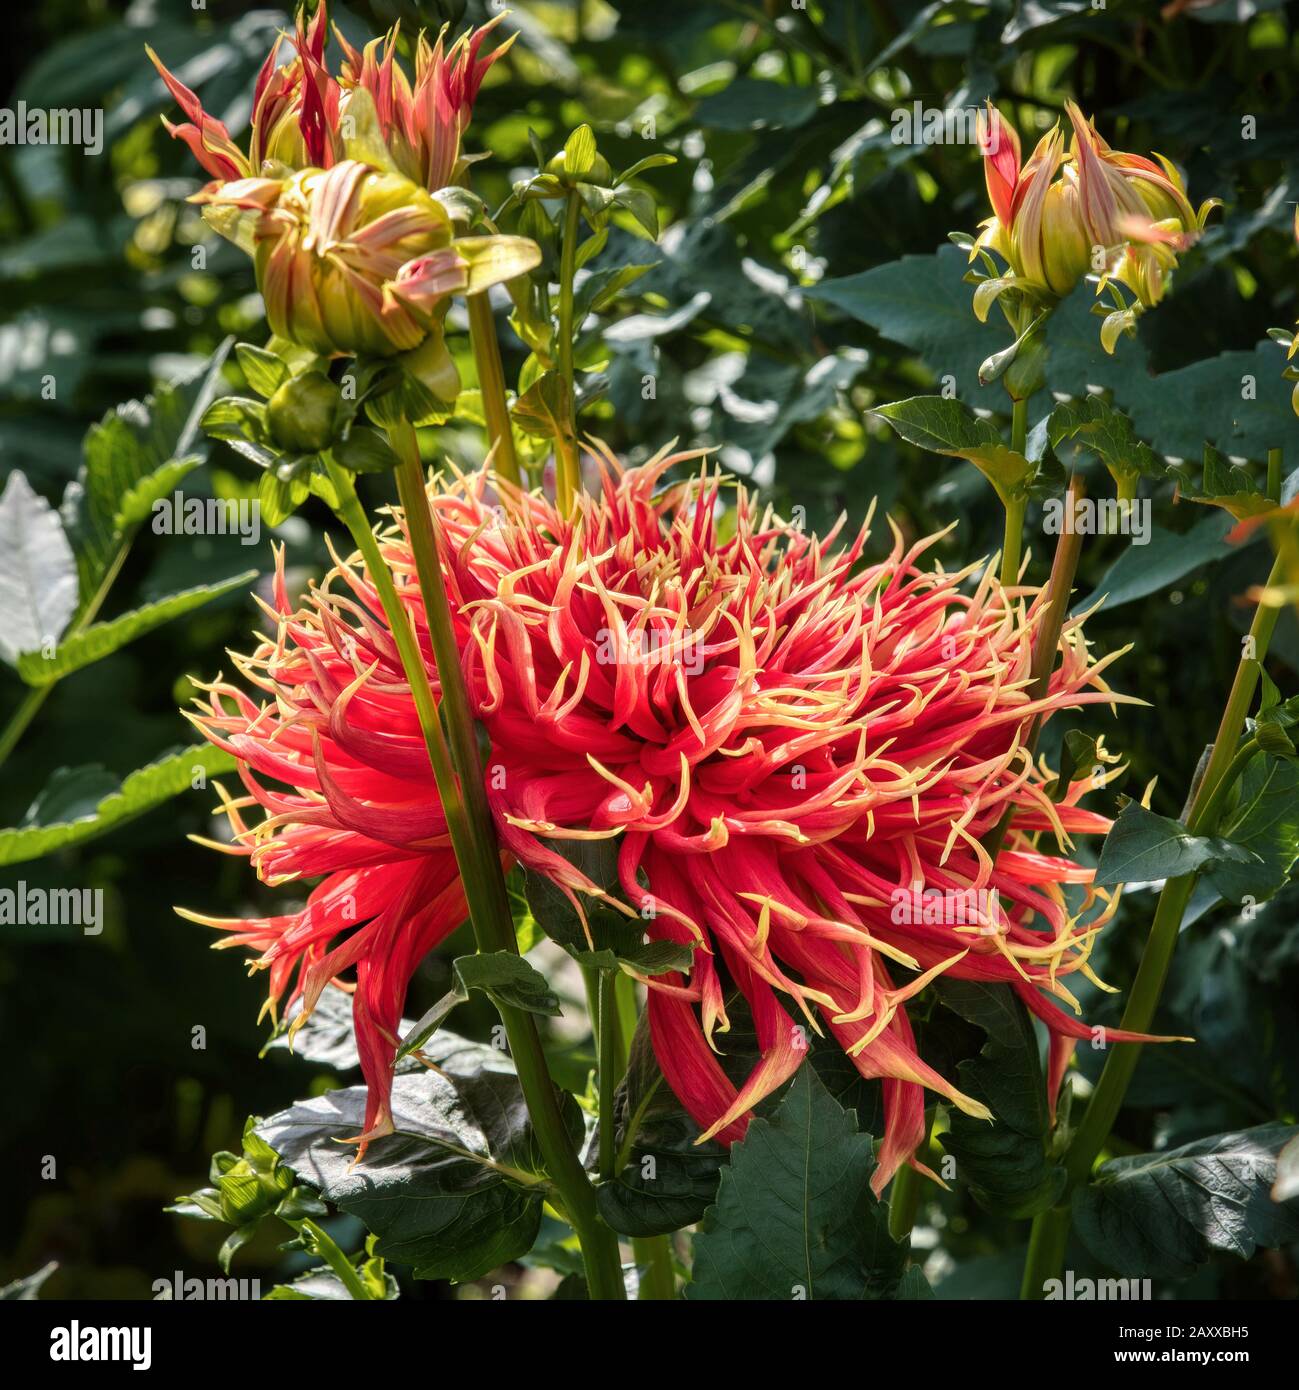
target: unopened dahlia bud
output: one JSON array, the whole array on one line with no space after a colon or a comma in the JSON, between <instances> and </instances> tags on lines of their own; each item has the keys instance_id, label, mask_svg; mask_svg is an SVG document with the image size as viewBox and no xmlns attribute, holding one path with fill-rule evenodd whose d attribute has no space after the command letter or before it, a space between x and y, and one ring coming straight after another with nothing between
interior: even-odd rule
<instances>
[{"instance_id":1,"label":"unopened dahlia bud","mask_svg":"<svg viewBox=\"0 0 1299 1390\"><path fill-rule=\"evenodd\" d=\"M1177 263L1177 255L1200 236L1211 210L1221 204L1219 199L1208 199L1196 209L1189 203L1181 175L1168 159L1157 155L1158 163L1146 157L1112 150L1072 101L1066 107L1074 131L1071 152L1083 217L1093 245L1104 250L1106 277L1127 286L1145 308L1158 303L1166 290L1169 275Z\"/></svg>"},{"instance_id":2,"label":"unopened dahlia bud","mask_svg":"<svg viewBox=\"0 0 1299 1390\"><path fill-rule=\"evenodd\" d=\"M1019 166L1019 138L990 103L986 117L980 115L979 136L989 194L996 215L984 223L977 245L995 250L1008 262L1018 287L1037 297L1064 297L1088 270L1089 239L1079 210L1076 187L1071 180L1055 178L1065 159L1062 136L1054 129L1042 137L1026 165Z\"/></svg>"},{"instance_id":3,"label":"unopened dahlia bud","mask_svg":"<svg viewBox=\"0 0 1299 1390\"><path fill-rule=\"evenodd\" d=\"M1100 288L1111 282L1126 285L1142 307L1150 307L1162 298L1178 255L1199 236L1216 198L1192 209L1180 175L1171 162L1112 150L1072 102L1067 107L1074 134L1068 151L1058 127L1043 136L1027 163L1021 166L1019 137L991 104L979 123L979 139L993 216L983 223L971 255L994 250L1008 263L1011 274L983 280L975 298L975 312L983 319L994 300L1011 289L1046 307L1066 295L1089 271L1098 275Z\"/></svg>"},{"instance_id":4,"label":"unopened dahlia bud","mask_svg":"<svg viewBox=\"0 0 1299 1390\"><path fill-rule=\"evenodd\" d=\"M281 164L291 171L329 167L351 155L349 129L368 124L373 111L386 165L429 191L458 183L467 165L461 146L480 86L494 62L509 50L513 36L485 55L480 51L504 13L447 45L445 26L431 45L422 31L416 43L413 80L396 61L398 26L357 51L336 28L333 34L343 54L336 74L330 71L326 58L330 29L324 0L309 20L300 7L293 36L278 36L262 67L254 90L250 142L247 154L236 145L224 123L206 114L197 95L171 74L151 49L148 54L187 119L182 125L163 121L170 134L184 142L204 169L219 182L265 175Z\"/></svg>"},{"instance_id":5,"label":"unopened dahlia bud","mask_svg":"<svg viewBox=\"0 0 1299 1390\"><path fill-rule=\"evenodd\" d=\"M284 180L247 179L206 190L194 199L204 205L204 217L218 232L252 253L271 331L325 356L359 353L387 356L417 348L428 330L401 301L383 292L407 262L449 246L452 234L449 219L439 204L425 191L399 175L380 172L360 161L346 160L327 170L307 169Z\"/></svg>"},{"instance_id":6,"label":"unopened dahlia bud","mask_svg":"<svg viewBox=\"0 0 1299 1390\"><path fill-rule=\"evenodd\" d=\"M1053 293L1059 296L1067 294L1086 273L1090 265L1090 243L1079 211L1077 187L1070 181L1057 181L1048 188L1043 203L1040 232L1042 277Z\"/></svg>"},{"instance_id":7,"label":"unopened dahlia bud","mask_svg":"<svg viewBox=\"0 0 1299 1390\"><path fill-rule=\"evenodd\" d=\"M431 313L453 294L474 294L525 273L540 264L540 250L535 242L521 236L460 237L450 246L407 263L388 287L388 294L419 313Z\"/></svg>"},{"instance_id":8,"label":"unopened dahlia bud","mask_svg":"<svg viewBox=\"0 0 1299 1390\"><path fill-rule=\"evenodd\" d=\"M613 170L604 156L596 152L588 165L570 167L566 150L560 149L545 165L543 172L556 179L566 187L574 187L580 183L609 188L614 182Z\"/></svg>"}]
</instances>

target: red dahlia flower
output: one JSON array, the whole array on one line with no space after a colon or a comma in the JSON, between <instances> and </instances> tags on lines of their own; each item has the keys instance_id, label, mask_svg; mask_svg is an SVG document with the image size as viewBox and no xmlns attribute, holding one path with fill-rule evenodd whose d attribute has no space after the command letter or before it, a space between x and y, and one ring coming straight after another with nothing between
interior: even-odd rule
<instances>
[{"instance_id":1,"label":"red dahlia flower","mask_svg":"<svg viewBox=\"0 0 1299 1390\"><path fill-rule=\"evenodd\" d=\"M1065 885L1087 885L1091 871L1038 845L1039 833L1104 832L1108 821L1075 805L1083 783L1056 805L1024 742L1031 720L1069 706L1114 701L1074 619L1066 622L1048 695L1030 698L1030 658L1044 599L1030 588L1002 589L990 571L921 568L931 538L907 547L899 534L884 563L861 565L865 531L843 547L793 529L739 493L730 538L718 529L720 478L705 476L655 492L666 470L691 455L665 456L625 473L605 455L602 491L568 520L542 497L514 495L500 508L484 473L434 488L446 578L472 703L491 741L489 795L504 857L552 880L575 900L603 892L553 847L568 838L617 841L621 907L644 920L648 938L696 945L691 973L646 979L653 1044L666 1079L705 1134L729 1143L743 1135L751 1108L800 1066L808 1030L833 1035L865 1077L882 1079L887 1129L874 1182L879 1190L922 1141L924 1087L973 1114L987 1114L919 1057L904 1004L935 975L1008 983L1052 1032L1054 1080L1085 1026L1048 997L1074 1003L1061 978L1086 966L1094 935L1113 904L1086 888L1082 922L1066 903ZM465 918L465 904L410 694L375 591L355 561L343 562L295 609L278 574L272 613L278 632L238 665L263 701L219 679L196 721L211 740L237 756L247 797L225 800L235 843L268 884L318 879L300 910L258 920L216 922L270 970L271 1009L287 990L308 1015L325 988L353 970L355 1023L370 1100L364 1141L388 1132L391 1068L406 986L421 957ZM717 1062L729 1025L723 996L733 984L753 1014L762 1058L737 1090ZM408 544L394 529L383 549L435 670ZM980 842L1011 807L1015 817L995 865ZM934 891L972 903L969 915L928 910ZM255 805L266 815L253 826L242 815Z\"/></svg>"}]
</instances>

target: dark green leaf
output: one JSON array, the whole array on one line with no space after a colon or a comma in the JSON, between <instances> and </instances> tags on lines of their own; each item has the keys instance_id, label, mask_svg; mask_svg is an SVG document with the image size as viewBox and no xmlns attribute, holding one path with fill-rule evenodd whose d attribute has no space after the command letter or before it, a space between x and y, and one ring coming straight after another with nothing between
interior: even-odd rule
<instances>
[{"instance_id":1,"label":"dark green leaf","mask_svg":"<svg viewBox=\"0 0 1299 1390\"><path fill-rule=\"evenodd\" d=\"M710 1208L694 1241L695 1269L685 1297L700 1300L854 1300L894 1296L903 1272L906 1251L887 1232L887 1212L869 1189L874 1163L870 1136L858 1132L851 1116L830 1095L811 1067L802 1066L772 1119L754 1118L743 1140L732 1147L730 1164L723 1172L716 1203Z\"/></svg>"},{"instance_id":2,"label":"dark green leaf","mask_svg":"<svg viewBox=\"0 0 1299 1390\"><path fill-rule=\"evenodd\" d=\"M482 990L496 1002L546 1016L560 1016L561 1012L559 1000L540 971L517 954L506 950L458 957L453 964L453 970L465 994L474 989Z\"/></svg>"},{"instance_id":3,"label":"dark green leaf","mask_svg":"<svg viewBox=\"0 0 1299 1390\"><path fill-rule=\"evenodd\" d=\"M292 1036L291 1049L293 1056L303 1061L345 1072L361 1066L356 1043L351 995L336 989L329 989L324 992L307 1019ZM274 1050L290 1050L288 1028L296 1019L300 1007L295 1005L262 1050L262 1055ZM399 1070L412 1071L419 1065L413 1062L398 1063ZM397 1030L402 1034L412 1026L408 1020L402 1019Z\"/></svg>"},{"instance_id":4,"label":"dark green leaf","mask_svg":"<svg viewBox=\"0 0 1299 1390\"><path fill-rule=\"evenodd\" d=\"M955 247L947 246L930 256L907 256L852 276L829 279L803 290L805 297L831 304L919 355L936 378L951 376L958 394L969 402L990 400L990 394L978 385L978 369L984 360L1007 344L994 325L979 323L972 312L969 286L963 281L968 259Z\"/></svg>"},{"instance_id":5,"label":"dark green leaf","mask_svg":"<svg viewBox=\"0 0 1299 1390\"><path fill-rule=\"evenodd\" d=\"M1232 547L1225 539L1232 522L1227 516L1211 516L1181 535L1152 525L1148 544L1127 546L1090 595L1075 604L1075 611L1090 607L1104 596L1106 612L1169 587L1208 564L1215 563L1232 553Z\"/></svg>"},{"instance_id":6,"label":"dark green leaf","mask_svg":"<svg viewBox=\"0 0 1299 1390\"><path fill-rule=\"evenodd\" d=\"M727 1150L717 1142L697 1143L700 1129L682 1107L661 1074L650 1041L647 1019L643 1015L632 1042L627 1074L618 1092L616 1104L618 1149L628 1157L614 1179L596 1188L600 1211L606 1223L621 1234L638 1237L667 1234L700 1221L717 1192L718 1177L727 1160ZM630 1145L627 1138L629 1126L634 1132Z\"/></svg>"},{"instance_id":7,"label":"dark green leaf","mask_svg":"<svg viewBox=\"0 0 1299 1390\"><path fill-rule=\"evenodd\" d=\"M392 471L398 466L399 461L382 431L354 425L346 438L333 447L333 457L339 465L355 473L380 473Z\"/></svg>"},{"instance_id":8,"label":"dark green leaf","mask_svg":"<svg viewBox=\"0 0 1299 1390\"><path fill-rule=\"evenodd\" d=\"M1077 463L1076 455L1080 447L1094 452L1115 475L1162 477L1166 470L1160 457L1137 436L1128 417L1094 394L1082 398L1061 402L1052 410L1048 422L1048 441L1066 468ZM1071 440L1076 446L1071 450L1061 447Z\"/></svg>"},{"instance_id":9,"label":"dark green leaf","mask_svg":"<svg viewBox=\"0 0 1299 1390\"><path fill-rule=\"evenodd\" d=\"M504 1054L442 1035L431 1058L442 1070L396 1077L391 1100L396 1133L373 1142L362 1163L354 1164L355 1148L337 1141L361 1133L367 1096L364 1086L335 1091L299 1103L264 1122L258 1130L300 1180L314 1186L328 1202L362 1221L379 1239L375 1250L386 1258L413 1266L417 1278L473 1279L529 1251L539 1231L544 1186L538 1176L540 1163L520 1089ZM575 1104L565 1099L571 1131L581 1135Z\"/></svg>"},{"instance_id":10,"label":"dark green leaf","mask_svg":"<svg viewBox=\"0 0 1299 1390\"><path fill-rule=\"evenodd\" d=\"M1257 863L1221 862L1208 874L1209 881L1225 900L1238 904L1247 898L1255 904L1268 900L1286 881L1299 853L1299 766L1292 760L1261 754L1249 762L1241 777L1237 809L1218 827L1223 838L1256 856Z\"/></svg>"},{"instance_id":11,"label":"dark green leaf","mask_svg":"<svg viewBox=\"0 0 1299 1390\"><path fill-rule=\"evenodd\" d=\"M1037 1038L1028 1011L1009 986L969 981L943 980L937 990L943 1004L984 1031L988 1038L978 1056L959 1065L959 1088L993 1112L992 1124L952 1108L949 1129L940 1138L944 1150L956 1159L956 1181L967 1184L979 1205L1009 1219L1024 1219L1050 1207L1062 1194L1065 1172L1046 1157L1050 1118Z\"/></svg>"},{"instance_id":12,"label":"dark green leaf","mask_svg":"<svg viewBox=\"0 0 1299 1390\"><path fill-rule=\"evenodd\" d=\"M805 123L816 112L819 102L816 87L790 85L748 78L736 78L720 91L699 101L695 108L694 119L703 126L728 131L757 130L771 128L795 128Z\"/></svg>"},{"instance_id":13,"label":"dark green leaf","mask_svg":"<svg viewBox=\"0 0 1299 1390\"><path fill-rule=\"evenodd\" d=\"M1113 1159L1104 1165L1090 1184L1075 1191L1072 1219L1077 1233L1097 1260L1127 1277L1176 1277L1186 1275L1218 1253L1230 1253L1247 1260L1259 1247L1276 1248L1299 1239L1299 1199L1275 1202L1269 1190L1277 1174L1278 1155L1299 1133L1295 1125L1269 1124L1234 1133L1217 1135L1165 1152Z\"/></svg>"},{"instance_id":14,"label":"dark green leaf","mask_svg":"<svg viewBox=\"0 0 1299 1390\"><path fill-rule=\"evenodd\" d=\"M77 557L82 601L94 593L127 533L120 523L124 500L151 475L176 461L206 454L206 444L199 423L219 387L221 370L233 340L228 339L196 372L165 385L141 402L129 402L108 413L85 437L83 465L76 482L70 485L63 502L64 520Z\"/></svg>"},{"instance_id":15,"label":"dark green leaf","mask_svg":"<svg viewBox=\"0 0 1299 1390\"><path fill-rule=\"evenodd\" d=\"M1134 801L1124 807L1103 844L1094 882L1097 887L1151 881L1175 877L1219 863L1254 864L1261 862L1258 855L1223 838L1193 836L1180 822L1155 814Z\"/></svg>"}]
</instances>

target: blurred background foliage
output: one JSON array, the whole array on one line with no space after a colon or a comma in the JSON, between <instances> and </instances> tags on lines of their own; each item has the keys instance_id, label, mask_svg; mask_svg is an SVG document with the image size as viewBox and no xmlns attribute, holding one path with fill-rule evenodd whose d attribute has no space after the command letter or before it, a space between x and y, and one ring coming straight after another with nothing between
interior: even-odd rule
<instances>
[{"instance_id":1,"label":"blurred background foliage","mask_svg":"<svg viewBox=\"0 0 1299 1390\"><path fill-rule=\"evenodd\" d=\"M1166 153L1185 169L1193 201L1216 194L1227 207L1178 272L1173 296L1106 360L1082 298L1056 315L1050 385L1107 387L1160 454L1196 461L1207 431L1224 452L1257 464L1269 446L1288 445L1287 473L1299 464L1299 439L1269 328L1296 318L1292 222L1299 163L1297 6L1259 0L1086 1L738 0L520 0L507 22L521 37L483 89L469 137L475 188L496 208L532 164L529 131L549 150L585 120L615 169L662 150L679 161L651 175L662 235L654 247L622 212L591 271L656 262L586 328L587 428L635 460L671 439L717 446L724 462L822 529L842 510L856 523L874 497L910 535L961 522L936 553L953 565L997 548L1001 509L973 468L913 450L868 414L872 406L927 390L947 374L969 404L1004 413L1004 393L976 385L973 367L1005 339L974 321L949 230L972 231L987 213L980 162L970 145L896 143L893 113L910 105L968 107L991 95L1031 142L1076 98L1115 146ZM245 1114L275 1110L309 1089L313 1069L277 1050L259 1062L261 986L170 911L175 902L230 916L269 900L244 867L184 841L209 829L211 792L196 791L104 838L0 873L0 884L102 887L107 907L102 936L8 927L0 944L6 1200L0 1218L0 1283L58 1259L52 1295L147 1296L153 1278L214 1272L218 1232L162 1214L164 1202L202 1183L211 1151L237 1145ZM172 108L142 49L148 42L239 138L257 66L287 14L227 0L52 0L7 11L3 105L102 108L105 149L0 146L0 475L18 468L55 505L78 469L85 428L112 407L204 362L228 334L263 340L260 306L247 260L208 236L184 198L200 185L186 151L157 121ZM1079 589L1115 595L1089 628L1101 650L1132 644L1115 680L1150 703L1089 721L1132 762L1128 790L1158 778L1153 806L1175 816L1236 664L1250 608L1237 600L1268 569L1267 541L1229 547L1214 514L1176 499L1173 479L1146 480L1158 534L1147 551L1101 536L1086 546ZM1299 1107L1297 896L1288 889L1249 923L1211 910L1185 929L1161 1027L1201 1038L1199 1048L1144 1060L1117 1136L1136 1150L1294 1114ZM21 823L53 767L101 764L119 777L188 738L176 707L246 639L254 609L236 593L61 682L4 768L0 824ZM941 1298L1015 1291L1027 1229L988 1219L959 1189L925 1205L917 1233ZM104 613L270 562L235 536L154 536L144 529ZM355 0L332 15L356 43L400 17L405 31L490 17L485 5ZM1182 1295L1295 1294L1294 1264L1276 1253L1208 1269L1177 1288ZM1097 957L1102 976L1127 984L1154 897L1134 891ZM322 514L309 506L279 529L295 584L323 566ZM252 497L256 480L220 445L185 493ZM1299 637L1288 613L1273 645L1277 683L1294 692ZM235 1272L266 1277L286 1266L268 1239L240 1252ZM426 962L408 1011L413 1016L448 986L444 960ZM482 455L478 431L453 427L442 443L462 463ZM1032 575L1044 578L1050 543L1031 512ZM568 1039L569 1079L580 1088L588 1061L580 1038ZM23 694L13 673L0 673L0 722ZM1253 373L1260 408L1240 419L1241 377ZM413 1297L457 1296L446 1286L404 1283ZM509 376L525 352L503 329ZM453 336L467 382L473 379L464 333ZM1105 999L1084 998L1094 1022L1109 1021ZM56 1159L57 1181L42 1180L43 1155ZM458 1026L486 1030L485 1009Z\"/></svg>"}]
</instances>

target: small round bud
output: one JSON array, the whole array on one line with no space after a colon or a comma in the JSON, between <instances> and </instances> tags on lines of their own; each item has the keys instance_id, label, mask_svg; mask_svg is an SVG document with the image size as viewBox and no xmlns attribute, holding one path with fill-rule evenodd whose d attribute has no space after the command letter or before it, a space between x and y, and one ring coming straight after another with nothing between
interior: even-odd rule
<instances>
[{"instance_id":1,"label":"small round bud","mask_svg":"<svg viewBox=\"0 0 1299 1390\"><path fill-rule=\"evenodd\" d=\"M329 447L334 437L336 411L340 396L339 388L320 372L310 372L292 378L279 387L268 403L267 414L271 435L277 445L287 451L313 453Z\"/></svg>"},{"instance_id":2,"label":"small round bud","mask_svg":"<svg viewBox=\"0 0 1299 1390\"><path fill-rule=\"evenodd\" d=\"M607 159L597 152L590 167L578 175L571 174L566 170L565 151L560 150L546 163L543 173L552 176L569 187L579 183L605 187L611 186L613 179L613 171Z\"/></svg>"}]
</instances>

